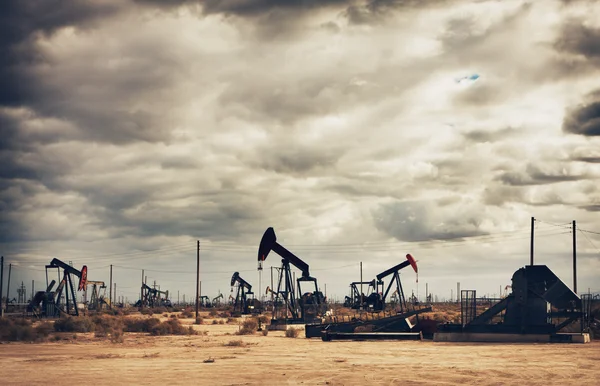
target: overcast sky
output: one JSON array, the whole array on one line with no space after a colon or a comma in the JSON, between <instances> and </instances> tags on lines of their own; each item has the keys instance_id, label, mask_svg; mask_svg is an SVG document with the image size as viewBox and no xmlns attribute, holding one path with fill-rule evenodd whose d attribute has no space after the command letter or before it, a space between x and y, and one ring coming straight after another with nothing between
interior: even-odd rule
<instances>
[{"instance_id":1,"label":"overcast sky","mask_svg":"<svg viewBox=\"0 0 600 386\"><path fill-rule=\"evenodd\" d=\"M327 296L343 298L350 282L358 280L361 260L366 281L412 254L420 265L418 286L413 271L402 271L406 291L424 295L427 282L432 293L448 298L457 285L491 295L510 283L512 273L529 262L530 217L536 217L535 262L548 265L572 288L572 221L577 220L578 289L600 291L600 23L600 2L588 1L246 0L163 1L155 0L4 0L0 6L0 251L13 266L11 299L18 284L45 286L44 267L54 256L79 268L87 263L91 280L108 280L111 263L118 294L137 300L142 270L163 289L191 297L195 293L196 239L201 241L202 294L230 293L229 279L236 270L261 294L270 282L270 266L280 266L275 254L268 255L260 289L256 253L263 232L272 225L281 244L306 261Z\"/></svg>"}]
</instances>

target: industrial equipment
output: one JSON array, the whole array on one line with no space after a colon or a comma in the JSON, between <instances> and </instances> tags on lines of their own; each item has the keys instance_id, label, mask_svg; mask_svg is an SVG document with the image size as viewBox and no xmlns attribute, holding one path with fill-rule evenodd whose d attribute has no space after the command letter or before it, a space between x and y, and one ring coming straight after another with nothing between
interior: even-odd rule
<instances>
[{"instance_id":1,"label":"industrial equipment","mask_svg":"<svg viewBox=\"0 0 600 386\"><path fill-rule=\"evenodd\" d=\"M171 307L172 304L169 298L169 291L162 291L155 288L149 287L146 283L142 283L142 298L134 305L137 307Z\"/></svg>"},{"instance_id":2,"label":"industrial equipment","mask_svg":"<svg viewBox=\"0 0 600 386\"><path fill-rule=\"evenodd\" d=\"M572 341L573 334L561 334L567 326L579 321L579 325L574 325L580 334L586 329L586 316L582 299L569 288L545 265L530 265L519 269L512 275L511 293L480 313L478 307L479 300L474 290L461 290L461 324L447 324L439 326L434 340L464 341L515 339L519 341Z\"/></svg>"},{"instance_id":3,"label":"industrial equipment","mask_svg":"<svg viewBox=\"0 0 600 386\"><path fill-rule=\"evenodd\" d=\"M325 311L325 299L317 284L317 279L310 276L309 265L278 243L273 228L269 227L265 232L261 240L258 252L258 269L262 271L262 266L271 250L278 254L282 258L279 274L277 289L274 293L273 310L271 325L293 323L304 323L316 321ZM301 276L297 280L297 288L295 288L292 276L291 265L301 270ZM302 293L301 283L313 283L314 289Z\"/></svg>"},{"instance_id":4,"label":"industrial equipment","mask_svg":"<svg viewBox=\"0 0 600 386\"><path fill-rule=\"evenodd\" d=\"M410 265L417 274L418 272L417 263L410 253L406 255L406 259L407 260L377 275L376 278L379 282L386 277L392 275L392 277L382 297L381 302L385 304L386 299L393 285L396 284L395 292L398 296L397 311L401 313L409 311L402 286L399 271Z\"/></svg>"},{"instance_id":5,"label":"industrial equipment","mask_svg":"<svg viewBox=\"0 0 600 386\"><path fill-rule=\"evenodd\" d=\"M382 310L384 306L381 291L384 285L383 281L378 281L375 279L369 282L353 282L350 284L351 292L351 296L345 296L344 306L353 309L360 309L374 312L378 312ZM367 285L367 296L359 290L359 285Z\"/></svg>"},{"instance_id":6,"label":"industrial equipment","mask_svg":"<svg viewBox=\"0 0 600 386\"><path fill-rule=\"evenodd\" d=\"M212 305L213 307L217 307L220 306L221 298L222 300L224 296L221 292L220 294L212 299Z\"/></svg>"},{"instance_id":7,"label":"industrial equipment","mask_svg":"<svg viewBox=\"0 0 600 386\"><path fill-rule=\"evenodd\" d=\"M233 308L232 315L243 315L262 312L259 300L254 298L254 294L252 291L252 286L239 275L239 272L234 272L231 279L231 286L233 292L233 286L237 288L235 299L233 301Z\"/></svg>"},{"instance_id":8,"label":"industrial equipment","mask_svg":"<svg viewBox=\"0 0 600 386\"><path fill-rule=\"evenodd\" d=\"M306 338L320 337L324 340L341 339L368 339L369 334L372 334L372 339L389 339L421 339L422 334L415 331L419 323L418 314L431 311L431 307L417 308L418 304L407 304L401 283L399 271L408 266L412 267L414 271L418 272L416 260L408 253L405 261L377 275L373 285L377 287L384 287L382 280L392 274L392 278L382 296L375 290L371 295L375 294L379 297L374 296L370 304L368 297L366 301L367 305L371 304L373 310L379 307L381 312L385 309L385 300L395 284L395 293L398 299L396 309L388 315L384 311L370 317L368 313L363 313L348 320L329 317L322 323L306 324L305 329ZM411 316L417 318L415 326L410 320ZM369 331L360 331L360 335L351 335L358 332L357 329L365 329Z\"/></svg>"},{"instance_id":9,"label":"industrial equipment","mask_svg":"<svg viewBox=\"0 0 600 386\"><path fill-rule=\"evenodd\" d=\"M90 296L90 300L88 304L88 310L99 311L110 306L108 301L105 297L107 287L103 281L92 281L88 280L86 287L91 285L92 287Z\"/></svg>"}]
</instances>

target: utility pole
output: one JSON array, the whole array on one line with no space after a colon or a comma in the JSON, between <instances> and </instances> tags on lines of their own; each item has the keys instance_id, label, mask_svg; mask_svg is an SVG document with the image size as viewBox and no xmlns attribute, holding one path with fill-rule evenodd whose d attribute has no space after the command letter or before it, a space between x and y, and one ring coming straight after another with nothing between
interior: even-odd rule
<instances>
[{"instance_id":1,"label":"utility pole","mask_svg":"<svg viewBox=\"0 0 600 386\"><path fill-rule=\"evenodd\" d=\"M196 289L196 298L195 305L196 323L198 323L199 319L199 288L200 260L200 242L198 239L197 244L197 268Z\"/></svg>"},{"instance_id":2,"label":"utility pole","mask_svg":"<svg viewBox=\"0 0 600 386\"><path fill-rule=\"evenodd\" d=\"M8 279L7 283L6 302L6 310L8 311L9 298L10 284L11 272L12 266L12 262L10 265L9 263Z\"/></svg>"},{"instance_id":3,"label":"utility pole","mask_svg":"<svg viewBox=\"0 0 600 386\"><path fill-rule=\"evenodd\" d=\"M3 284L3 276L4 262L4 258L2 255L0 258L0 317L2 317L4 316L4 312L1 302L2 304Z\"/></svg>"},{"instance_id":4,"label":"utility pole","mask_svg":"<svg viewBox=\"0 0 600 386\"><path fill-rule=\"evenodd\" d=\"M362 281L363 283L363 275L362 260L360 263L360 302L360 308L362 311L363 307L363 286Z\"/></svg>"},{"instance_id":5,"label":"utility pole","mask_svg":"<svg viewBox=\"0 0 600 386\"><path fill-rule=\"evenodd\" d=\"M573 280L574 282L573 287L574 285L573 290L577 295L577 281L576 260L576 222L577 221L573 220L572 225L572 229L573 249Z\"/></svg>"},{"instance_id":6,"label":"utility pole","mask_svg":"<svg viewBox=\"0 0 600 386\"><path fill-rule=\"evenodd\" d=\"M143 299L144 279L144 271L142 268L142 275L141 280L142 278L142 283L140 293L140 308L143 308L144 304Z\"/></svg>"},{"instance_id":7,"label":"utility pole","mask_svg":"<svg viewBox=\"0 0 600 386\"><path fill-rule=\"evenodd\" d=\"M530 250L530 265L533 266L534 264L534 230L535 218L533 217L531 217L531 231Z\"/></svg>"},{"instance_id":8,"label":"utility pole","mask_svg":"<svg viewBox=\"0 0 600 386\"><path fill-rule=\"evenodd\" d=\"M117 289L117 285L118 284L114 283L114 297L117 303L118 303Z\"/></svg>"},{"instance_id":9,"label":"utility pole","mask_svg":"<svg viewBox=\"0 0 600 386\"><path fill-rule=\"evenodd\" d=\"M271 301L275 300L274 299L273 286L273 266L270 267L271 273L271 287L270 285L271 293Z\"/></svg>"},{"instance_id":10,"label":"utility pole","mask_svg":"<svg viewBox=\"0 0 600 386\"><path fill-rule=\"evenodd\" d=\"M178 307L180 303L179 300L179 289L178 292L177 301Z\"/></svg>"},{"instance_id":11,"label":"utility pole","mask_svg":"<svg viewBox=\"0 0 600 386\"><path fill-rule=\"evenodd\" d=\"M32 301L35 293L35 287L34 280L32 280L32 286L31 295L31 299Z\"/></svg>"},{"instance_id":12,"label":"utility pole","mask_svg":"<svg viewBox=\"0 0 600 386\"><path fill-rule=\"evenodd\" d=\"M110 268L110 279L109 294L109 298L110 308L112 308L112 267L113 267L111 263Z\"/></svg>"}]
</instances>

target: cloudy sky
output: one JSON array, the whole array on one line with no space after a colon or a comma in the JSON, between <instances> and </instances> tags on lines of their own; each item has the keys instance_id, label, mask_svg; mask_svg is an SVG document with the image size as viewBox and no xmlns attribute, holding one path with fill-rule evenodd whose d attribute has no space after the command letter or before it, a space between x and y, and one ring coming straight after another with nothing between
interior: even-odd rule
<instances>
[{"instance_id":1,"label":"cloudy sky","mask_svg":"<svg viewBox=\"0 0 600 386\"><path fill-rule=\"evenodd\" d=\"M343 298L351 281L358 280L361 260L365 280L404 260L407 252L419 260L419 285L413 272L403 271L405 289L424 295L427 282L432 293L448 298L457 284L490 296L509 283L513 271L529 263L530 218L536 217L535 262L548 265L572 287L572 221L577 220L578 289L600 291L600 24L600 2L591 1L243 0L59 0L7 0L0 7L0 251L12 265L11 298L17 284L45 286L44 266L54 257L89 267L89 279L108 281L110 264L119 295L137 300L142 270L164 290L194 296L197 240L201 242L202 293L213 298L220 291L229 296L231 275L236 270L261 293L270 281L270 266L280 265L274 253L267 258L260 288L256 262L259 240L267 227L274 227L280 243L305 260L329 296Z\"/></svg>"}]
</instances>

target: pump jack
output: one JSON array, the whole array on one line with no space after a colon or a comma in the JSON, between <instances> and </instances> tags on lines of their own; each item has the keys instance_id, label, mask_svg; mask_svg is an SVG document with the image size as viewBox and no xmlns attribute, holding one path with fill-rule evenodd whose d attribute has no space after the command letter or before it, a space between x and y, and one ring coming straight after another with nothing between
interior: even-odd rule
<instances>
[{"instance_id":1,"label":"pump jack","mask_svg":"<svg viewBox=\"0 0 600 386\"><path fill-rule=\"evenodd\" d=\"M385 304L385 301L394 283L396 284L396 288L395 292L398 297L398 305L399 309L397 311L400 313L409 312L406 300L404 294L400 278L399 271L404 268L410 265L417 274L418 270L416 262L410 253L405 256L407 260L383 272L376 276L377 280L380 281L384 278L390 275L393 275L391 280L388 285L386 290L383 295L382 300L383 304Z\"/></svg>"},{"instance_id":2,"label":"pump jack","mask_svg":"<svg viewBox=\"0 0 600 386\"><path fill-rule=\"evenodd\" d=\"M243 315L260 312L260 307L257 301L253 298L254 294L252 291L252 286L239 275L239 271L234 273L231 279L232 292L234 286L237 286L236 296L233 303L233 308L232 315Z\"/></svg>"},{"instance_id":3,"label":"pump jack","mask_svg":"<svg viewBox=\"0 0 600 386\"><path fill-rule=\"evenodd\" d=\"M309 269L309 265L289 251L277 242L276 236L273 228L269 227L265 232L261 240L258 252L258 269L262 271L262 266L271 250L278 254L282 258L277 287L277 291L274 291L275 298L273 302L273 314L271 325L282 323L302 323L311 322L318 319L323 313L325 299L323 295L319 290L316 278L310 276ZM301 270L302 276L297 281L297 287L298 295L296 297L290 264ZM301 283L310 282L314 284L314 291L302 293Z\"/></svg>"},{"instance_id":4,"label":"pump jack","mask_svg":"<svg viewBox=\"0 0 600 386\"><path fill-rule=\"evenodd\" d=\"M378 281L375 279L369 282L353 282L350 284L352 295L345 297L344 306L354 309L365 309L372 312L378 312L382 310L384 304L380 293L380 289L383 289L383 281ZM373 291L366 296L360 293L358 286L360 285L367 285L368 290Z\"/></svg>"},{"instance_id":5,"label":"pump jack","mask_svg":"<svg viewBox=\"0 0 600 386\"><path fill-rule=\"evenodd\" d=\"M162 306L169 307L172 305L168 297L170 291L161 291L156 289L149 286L145 283L142 283L142 290L143 294L142 299L137 302L135 306L138 307L158 307ZM159 295L165 295L164 298Z\"/></svg>"},{"instance_id":6,"label":"pump jack","mask_svg":"<svg viewBox=\"0 0 600 386\"><path fill-rule=\"evenodd\" d=\"M105 298L106 284L102 281L87 281L87 285L92 285L92 290L88 306L88 310L94 310L98 311L102 310L103 306L110 306Z\"/></svg>"},{"instance_id":7,"label":"pump jack","mask_svg":"<svg viewBox=\"0 0 600 386\"><path fill-rule=\"evenodd\" d=\"M399 274L400 270L410 265L417 272L416 260L408 253L405 261L383 272L376 276L376 281L380 282L386 277L393 275L381 299L380 308L384 308L386 299L391 289L395 285L398 298L398 307L395 314L386 316L385 312L374 315L371 319L365 314L346 322L342 316L342 322L335 316L324 323L306 324L305 333L306 338L320 337L324 340L341 339L420 339L421 334L414 331L415 327L409 319L414 316L418 319L419 314L431 311L431 307L418 308L413 305L413 309L409 310L403 291ZM373 332L356 334L355 329L360 326L367 327Z\"/></svg>"}]
</instances>

